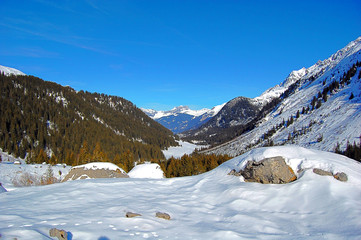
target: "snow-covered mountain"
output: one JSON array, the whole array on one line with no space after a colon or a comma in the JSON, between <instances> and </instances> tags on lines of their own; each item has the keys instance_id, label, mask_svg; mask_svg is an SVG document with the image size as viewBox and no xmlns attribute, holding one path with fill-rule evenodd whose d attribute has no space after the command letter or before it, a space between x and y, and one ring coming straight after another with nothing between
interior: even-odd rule
<instances>
[{"instance_id":1,"label":"snow-covered mountain","mask_svg":"<svg viewBox=\"0 0 361 240\"><path fill-rule=\"evenodd\" d=\"M192 110L187 106L179 106L172 109L168 111L158 111L151 109L146 109L142 108L142 111L146 113L150 117L164 126L176 133L184 132L185 131L196 128L205 123L219 112L225 104L221 104L210 109L205 108L200 110Z\"/></svg>"},{"instance_id":2,"label":"snow-covered mountain","mask_svg":"<svg viewBox=\"0 0 361 240\"><path fill-rule=\"evenodd\" d=\"M361 164L341 155L297 147L284 147L259 148L228 161L212 171L196 176L166 179L137 179L131 178L91 179L79 180L50 185L19 188L0 193L0 225L1 239L50 239L49 230L53 228L64 229L68 234L68 239L81 240L102 239L265 239L361 239ZM238 171L244 167L247 161L252 160L258 161L275 156L283 156L290 167L297 175L298 180L287 184L264 184L247 182L241 177L226 175L233 169ZM348 176L347 182L341 182L330 176L321 176L313 173L314 167L334 173L343 172ZM156 212L164 212L170 214L170 220L156 218ZM137 213L141 215L134 218L126 218L126 212ZM9 186L4 184L6 190Z\"/></svg>"},{"instance_id":3,"label":"snow-covered mountain","mask_svg":"<svg viewBox=\"0 0 361 240\"><path fill-rule=\"evenodd\" d=\"M0 73L4 73L6 76L15 75L27 75L22 72L18 70L13 68L0 65Z\"/></svg>"},{"instance_id":4,"label":"snow-covered mountain","mask_svg":"<svg viewBox=\"0 0 361 240\"><path fill-rule=\"evenodd\" d=\"M264 92L261 96L252 100L262 106L273 101L278 104L270 111L257 118L253 128L229 142L223 144L208 151L214 153L225 153L235 156L251 148L272 144L281 145L290 143L305 147L329 151L333 151L337 146L344 150L348 142L359 142L361 133L361 36L324 61L319 61L311 67L292 72L284 82Z\"/></svg>"}]
</instances>

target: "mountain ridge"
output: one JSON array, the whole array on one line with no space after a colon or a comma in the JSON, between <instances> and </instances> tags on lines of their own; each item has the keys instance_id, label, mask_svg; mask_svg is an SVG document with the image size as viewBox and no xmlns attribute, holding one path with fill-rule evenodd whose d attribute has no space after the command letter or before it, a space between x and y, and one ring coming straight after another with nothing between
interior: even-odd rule
<instances>
[{"instance_id":1,"label":"mountain ridge","mask_svg":"<svg viewBox=\"0 0 361 240\"><path fill-rule=\"evenodd\" d=\"M279 103L269 112L255 122L253 128L237 137L205 152L230 155L234 156L253 148L272 144L281 145L290 143L305 147L329 151L333 151L337 148L345 149L348 143L357 142L361 134L361 82L361 36L323 61L319 61L307 69L303 68L298 72L292 72L287 79L280 84L267 90L260 96L261 100L267 99L267 95L279 96L272 99L279 99ZM297 78L289 79L293 75Z\"/></svg>"}]
</instances>

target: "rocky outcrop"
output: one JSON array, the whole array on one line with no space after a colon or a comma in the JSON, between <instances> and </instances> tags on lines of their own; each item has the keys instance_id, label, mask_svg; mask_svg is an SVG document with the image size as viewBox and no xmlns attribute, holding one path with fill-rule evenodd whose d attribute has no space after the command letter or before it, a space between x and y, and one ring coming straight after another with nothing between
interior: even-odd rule
<instances>
[{"instance_id":1,"label":"rocky outcrop","mask_svg":"<svg viewBox=\"0 0 361 240\"><path fill-rule=\"evenodd\" d=\"M280 156L275 157L267 158L260 161L248 161L246 167L239 172L244 178L246 182L256 182L264 184L282 184L291 182L296 180L297 178L291 167L287 165L284 158Z\"/></svg>"},{"instance_id":2,"label":"rocky outcrop","mask_svg":"<svg viewBox=\"0 0 361 240\"><path fill-rule=\"evenodd\" d=\"M64 230L60 230L55 228L51 228L53 229L50 229L49 233L50 237L55 237L59 239L57 240L67 240L68 238L68 233Z\"/></svg>"},{"instance_id":3,"label":"rocky outcrop","mask_svg":"<svg viewBox=\"0 0 361 240\"><path fill-rule=\"evenodd\" d=\"M156 217L164 219L169 220L171 219L170 215L166 213L157 212L156 215Z\"/></svg>"},{"instance_id":4,"label":"rocky outcrop","mask_svg":"<svg viewBox=\"0 0 361 240\"><path fill-rule=\"evenodd\" d=\"M128 178L129 176L121 169L117 167L117 166L110 163L98 163L98 165L94 164L91 165L89 164L73 167L63 180L63 182L70 180L86 179L101 178Z\"/></svg>"}]
</instances>

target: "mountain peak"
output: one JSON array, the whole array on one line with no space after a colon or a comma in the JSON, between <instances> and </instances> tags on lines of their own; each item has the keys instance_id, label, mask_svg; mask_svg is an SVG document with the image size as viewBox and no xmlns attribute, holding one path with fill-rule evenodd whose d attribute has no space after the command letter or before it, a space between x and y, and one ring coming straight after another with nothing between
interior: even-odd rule
<instances>
[{"instance_id":1,"label":"mountain peak","mask_svg":"<svg viewBox=\"0 0 361 240\"><path fill-rule=\"evenodd\" d=\"M6 76L15 75L27 75L22 72L14 68L4 66L0 65L0 73L4 73Z\"/></svg>"}]
</instances>

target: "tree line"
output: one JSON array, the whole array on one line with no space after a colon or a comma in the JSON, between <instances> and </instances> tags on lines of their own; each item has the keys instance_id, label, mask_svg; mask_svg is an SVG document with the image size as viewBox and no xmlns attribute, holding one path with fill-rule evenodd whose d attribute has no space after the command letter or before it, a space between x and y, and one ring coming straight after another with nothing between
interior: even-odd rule
<instances>
[{"instance_id":1,"label":"tree line","mask_svg":"<svg viewBox=\"0 0 361 240\"><path fill-rule=\"evenodd\" d=\"M111 162L123 155L132 155L134 161L142 160L165 159L161 149L177 145L175 138L172 132L151 119L133 104L125 99L119 97L82 91L78 92L69 87L65 87L52 82L48 82L33 76L6 76L0 73L0 149L16 157L28 158L30 162L38 162L42 161L49 162L65 163L72 165L90 160L82 158L80 154L86 146L91 155L94 148L100 149Z\"/></svg>"}]
</instances>

